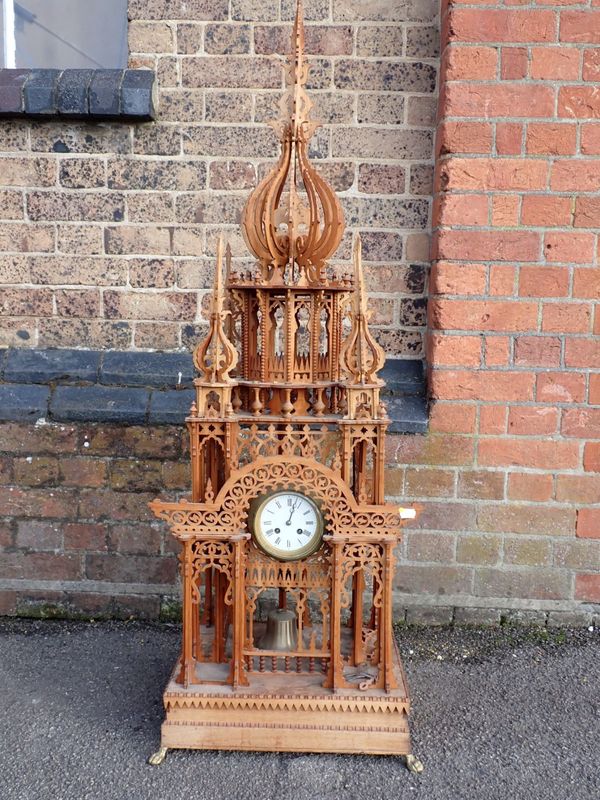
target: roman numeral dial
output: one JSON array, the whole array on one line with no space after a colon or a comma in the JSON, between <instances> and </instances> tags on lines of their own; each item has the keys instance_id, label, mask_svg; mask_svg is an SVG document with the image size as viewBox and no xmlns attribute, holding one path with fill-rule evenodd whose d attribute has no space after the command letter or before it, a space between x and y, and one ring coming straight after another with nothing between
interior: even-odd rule
<instances>
[{"instance_id":1,"label":"roman numeral dial","mask_svg":"<svg viewBox=\"0 0 600 800\"><path fill-rule=\"evenodd\" d=\"M306 557L317 550L321 545L323 533L323 517L317 504L309 497L298 492L283 490L256 499L249 513L250 527L256 542L268 555L282 561L298 560Z\"/></svg>"}]
</instances>

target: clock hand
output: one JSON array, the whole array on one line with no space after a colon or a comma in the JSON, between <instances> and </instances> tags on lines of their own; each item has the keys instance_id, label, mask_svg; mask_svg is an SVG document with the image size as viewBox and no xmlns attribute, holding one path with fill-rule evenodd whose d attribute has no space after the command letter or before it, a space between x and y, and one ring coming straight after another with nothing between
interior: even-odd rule
<instances>
[{"instance_id":1,"label":"clock hand","mask_svg":"<svg viewBox=\"0 0 600 800\"><path fill-rule=\"evenodd\" d=\"M298 504L299 500L297 500L292 506L290 513L290 515L288 520L286 523L287 526L291 525L291 520L295 509L297 504Z\"/></svg>"}]
</instances>

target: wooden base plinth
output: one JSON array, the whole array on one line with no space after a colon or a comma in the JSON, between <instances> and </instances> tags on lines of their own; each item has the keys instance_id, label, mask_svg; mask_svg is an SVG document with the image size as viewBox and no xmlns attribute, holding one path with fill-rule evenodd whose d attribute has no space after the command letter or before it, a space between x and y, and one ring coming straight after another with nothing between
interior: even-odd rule
<instances>
[{"instance_id":1,"label":"wooden base plinth","mask_svg":"<svg viewBox=\"0 0 600 800\"><path fill-rule=\"evenodd\" d=\"M172 677L164 694L166 718L162 726L161 746L169 748L239 750L293 752L316 752L406 755L412 753L408 726L409 698L399 655L396 650L394 657L394 672L400 688L388 694L380 690L341 690L334 693L322 687L323 675L312 674L250 673L250 686L234 690L228 686L201 684L185 688Z\"/></svg>"}]
</instances>

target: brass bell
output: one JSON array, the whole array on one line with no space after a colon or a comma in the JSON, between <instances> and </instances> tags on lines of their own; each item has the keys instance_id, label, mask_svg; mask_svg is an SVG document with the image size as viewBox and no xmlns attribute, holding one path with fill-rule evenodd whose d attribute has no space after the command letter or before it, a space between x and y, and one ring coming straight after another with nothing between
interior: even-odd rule
<instances>
[{"instance_id":1,"label":"brass bell","mask_svg":"<svg viewBox=\"0 0 600 800\"><path fill-rule=\"evenodd\" d=\"M288 609L277 609L270 612L267 619L267 626L266 631L259 641L258 646L260 649L272 651L289 651L294 650L297 646L297 617L295 613Z\"/></svg>"}]
</instances>

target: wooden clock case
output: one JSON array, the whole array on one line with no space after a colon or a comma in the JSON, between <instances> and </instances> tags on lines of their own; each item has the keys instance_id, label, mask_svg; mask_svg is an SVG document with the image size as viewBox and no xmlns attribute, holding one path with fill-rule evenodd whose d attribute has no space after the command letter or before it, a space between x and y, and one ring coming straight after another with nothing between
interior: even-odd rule
<instances>
[{"instance_id":1,"label":"wooden clock case","mask_svg":"<svg viewBox=\"0 0 600 800\"><path fill-rule=\"evenodd\" d=\"M155 516L167 521L181 545L180 563L183 586L183 650L164 694L165 715L160 748L150 762L161 762L168 748L293 751L407 755L409 766L418 771L421 765L410 753L408 689L392 629L392 589L396 547L401 537L401 508L384 503L384 439L388 421L378 376L385 355L370 333L359 238L354 241L352 273L340 273L327 264L344 235L343 213L336 194L311 165L308 156L309 142L318 124L309 118L312 104L304 89L309 69L304 58L304 32L299 1L279 118L271 124L282 142L279 162L250 196L243 215L243 233L257 264L253 272L235 272L230 251L219 244L208 336L193 354L200 376L195 382L197 396L186 421L191 441L192 493L190 500L151 503ZM256 499L285 488L310 496L322 510L326 531L321 549L301 561L274 561L257 546L250 533L248 516ZM294 609L298 631L296 649L284 652L259 648L269 603Z\"/></svg>"}]
</instances>

